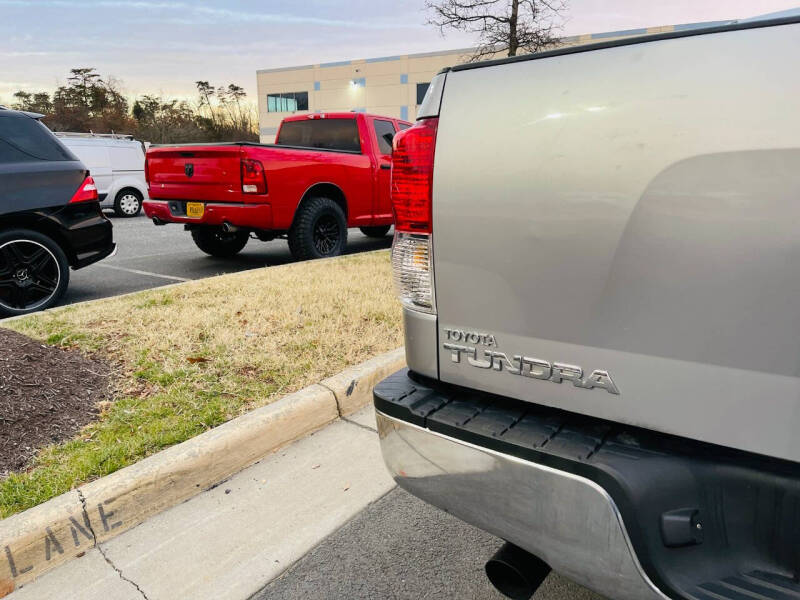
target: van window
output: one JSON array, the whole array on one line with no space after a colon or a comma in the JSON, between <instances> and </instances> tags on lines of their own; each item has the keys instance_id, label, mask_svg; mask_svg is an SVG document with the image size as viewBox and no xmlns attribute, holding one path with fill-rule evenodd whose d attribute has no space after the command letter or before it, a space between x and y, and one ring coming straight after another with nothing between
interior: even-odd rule
<instances>
[{"instance_id":1,"label":"van window","mask_svg":"<svg viewBox=\"0 0 800 600\"><path fill-rule=\"evenodd\" d=\"M361 152L361 147L356 119L308 119L310 120L289 121L282 124L276 144L352 152Z\"/></svg>"},{"instance_id":2,"label":"van window","mask_svg":"<svg viewBox=\"0 0 800 600\"><path fill-rule=\"evenodd\" d=\"M0 162L25 162L34 160L53 161L72 161L76 158L66 149L44 125L35 119L24 117L2 117L0 121Z\"/></svg>"}]
</instances>

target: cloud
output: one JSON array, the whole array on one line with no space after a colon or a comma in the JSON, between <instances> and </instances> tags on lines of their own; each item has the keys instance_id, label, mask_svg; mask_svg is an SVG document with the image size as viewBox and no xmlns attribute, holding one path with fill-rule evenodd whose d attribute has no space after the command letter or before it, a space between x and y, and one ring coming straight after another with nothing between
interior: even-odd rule
<instances>
[{"instance_id":1,"label":"cloud","mask_svg":"<svg viewBox=\"0 0 800 600\"><path fill-rule=\"evenodd\" d=\"M142 11L162 11L179 13L169 18L171 22L189 25L213 24L222 21L228 22L294 25L314 25L318 26L378 29L392 29L419 28L415 24L399 22L395 19L383 21L366 21L323 18L301 14L271 13L260 10L255 12L203 6L179 1L168 1L164 2L135 0L131 1L117 0L98 0L94 2L83 0L38 0L36 7L73 8L97 8L130 9ZM0 6L31 6L30 2L23 0L0 0Z\"/></svg>"},{"instance_id":2,"label":"cloud","mask_svg":"<svg viewBox=\"0 0 800 600\"><path fill-rule=\"evenodd\" d=\"M57 55L63 55L63 52L32 51L0 51L0 57L12 58L23 57L39 57Z\"/></svg>"}]
</instances>

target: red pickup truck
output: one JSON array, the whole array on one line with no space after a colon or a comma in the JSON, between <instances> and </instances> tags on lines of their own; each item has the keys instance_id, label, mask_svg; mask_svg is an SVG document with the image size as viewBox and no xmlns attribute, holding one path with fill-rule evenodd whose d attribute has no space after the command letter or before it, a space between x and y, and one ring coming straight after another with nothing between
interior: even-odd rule
<instances>
[{"instance_id":1,"label":"red pickup truck","mask_svg":"<svg viewBox=\"0 0 800 600\"><path fill-rule=\"evenodd\" d=\"M346 245L348 227L358 227L369 237L385 237L393 221L390 199L390 163L393 137L396 132L410 127L410 123L391 118L361 113L326 113L288 117L281 123L275 144L239 143L201 144L151 147L147 152L145 170L150 199L143 204L144 212L157 225L182 222L200 249L213 256L230 257L241 251L252 236L264 242L286 236L292 255L299 259L327 257L340 254Z\"/></svg>"}]
</instances>

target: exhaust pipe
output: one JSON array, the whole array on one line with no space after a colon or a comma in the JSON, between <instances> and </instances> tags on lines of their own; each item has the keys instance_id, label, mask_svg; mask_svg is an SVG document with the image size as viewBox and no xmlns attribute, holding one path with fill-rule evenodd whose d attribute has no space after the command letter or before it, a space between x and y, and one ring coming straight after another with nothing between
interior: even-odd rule
<instances>
[{"instance_id":1,"label":"exhaust pipe","mask_svg":"<svg viewBox=\"0 0 800 600\"><path fill-rule=\"evenodd\" d=\"M152 220L153 224L156 226L163 226L168 224L157 217L153 217Z\"/></svg>"},{"instance_id":2,"label":"exhaust pipe","mask_svg":"<svg viewBox=\"0 0 800 600\"><path fill-rule=\"evenodd\" d=\"M226 221L227 222L223 222L222 226L221 226L224 233L233 233L239 231L238 227L233 225Z\"/></svg>"},{"instance_id":3,"label":"exhaust pipe","mask_svg":"<svg viewBox=\"0 0 800 600\"><path fill-rule=\"evenodd\" d=\"M493 586L503 595L514 600L529 600L537 590L550 572L550 568L544 561L522 549L510 543L505 543L485 565L486 575Z\"/></svg>"}]
</instances>

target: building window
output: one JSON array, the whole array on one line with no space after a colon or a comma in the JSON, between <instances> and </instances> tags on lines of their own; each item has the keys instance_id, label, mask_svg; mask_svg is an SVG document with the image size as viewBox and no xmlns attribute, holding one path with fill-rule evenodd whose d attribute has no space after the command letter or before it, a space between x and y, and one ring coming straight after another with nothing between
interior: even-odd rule
<instances>
[{"instance_id":1,"label":"building window","mask_svg":"<svg viewBox=\"0 0 800 600\"><path fill-rule=\"evenodd\" d=\"M301 92L294 92L274 94L267 95L267 108L268 112L291 112L308 110L308 92L305 91Z\"/></svg>"},{"instance_id":2,"label":"building window","mask_svg":"<svg viewBox=\"0 0 800 600\"><path fill-rule=\"evenodd\" d=\"M426 83L416 83L417 97L417 105L421 105L423 101L429 87L430 81Z\"/></svg>"}]
</instances>

